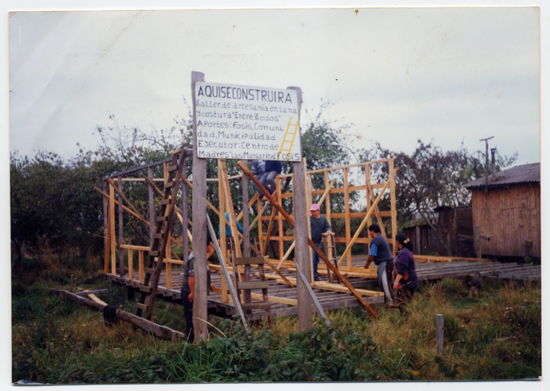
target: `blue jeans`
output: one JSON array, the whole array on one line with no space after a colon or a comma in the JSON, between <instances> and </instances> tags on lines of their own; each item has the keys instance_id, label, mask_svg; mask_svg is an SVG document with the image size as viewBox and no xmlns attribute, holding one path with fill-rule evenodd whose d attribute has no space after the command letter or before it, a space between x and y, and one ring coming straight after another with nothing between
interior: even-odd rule
<instances>
[{"instance_id":1,"label":"blue jeans","mask_svg":"<svg viewBox=\"0 0 550 391\"><path fill-rule=\"evenodd\" d=\"M252 185L255 190L262 196L263 194L258 188L255 184L256 183L252 182ZM261 182L261 178L262 178L264 173L259 174L255 175L256 179L260 182Z\"/></svg>"},{"instance_id":2,"label":"blue jeans","mask_svg":"<svg viewBox=\"0 0 550 391\"><path fill-rule=\"evenodd\" d=\"M269 172L265 172L260 180L260 182L270 193L270 194L274 192L276 189L276 183L275 178L278 174L277 171L267 171Z\"/></svg>"},{"instance_id":3,"label":"blue jeans","mask_svg":"<svg viewBox=\"0 0 550 391\"><path fill-rule=\"evenodd\" d=\"M312 249L313 255L313 269L314 279L320 278L319 277L318 270L319 258L318 254ZM321 250L321 242L317 243L313 243Z\"/></svg>"}]
</instances>

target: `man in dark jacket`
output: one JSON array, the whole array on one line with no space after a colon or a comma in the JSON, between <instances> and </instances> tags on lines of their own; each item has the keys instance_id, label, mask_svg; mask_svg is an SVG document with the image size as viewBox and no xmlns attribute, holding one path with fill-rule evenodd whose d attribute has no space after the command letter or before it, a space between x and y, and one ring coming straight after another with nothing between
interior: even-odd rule
<instances>
[{"instance_id":1,"label":"man in dark jacket","mask_svg":"<svg viewBox=\"0 0 550 391\"><path fill-rule=\"evenodd\" d=\"M335 235L331 230L331 228L326 217L320 215L320 207L316 204L312 204L310 209L311 213L310 220L311 238L315 245L321 250L322 233L327 233L333 236ZM319 261L319 257L317 253L313 250L313 265L314 281L319 281L318 267Z\"/></svg>"},{"instance_id":2,"label":"man in dark jacket","mask_svg":"<svg viewBox=\"0 0 550 391\"><path fill-rule=\"evenodd\" d=\"M368 229L370 235L372 239L370 243L370 249L368 258L364 265L364 268L368 268L373 261L378 267L378 281L380 286L382 287L382 273L386 265L386 262L393 260L393 256L390 249L389 245L385 237L381 233L380 227L376 224L372 224Z\"/></svg>"}]
</instances>

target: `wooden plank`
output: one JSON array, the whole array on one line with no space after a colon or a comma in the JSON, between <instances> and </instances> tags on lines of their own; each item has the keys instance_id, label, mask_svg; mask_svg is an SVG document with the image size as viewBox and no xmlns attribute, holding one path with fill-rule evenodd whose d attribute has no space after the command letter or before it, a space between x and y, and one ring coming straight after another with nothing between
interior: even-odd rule
<instances>
[{"instance_id":1,"label":"wooden plank","mask_svg":"<svg viewBox=\"0 0 550 391\"><path fill-rule=\"evenodd\" d=\"M247 323L242 309L239 303L238 298L238 294L233 284L229 283L228 286L231 296L239 315L241 316L241 322L243 326L246 338L248 338L249 332ZM219 262L226 280L227 282L231 281L225 262ZM211 223L210 218L206 214L206 219L209 231L212 238L216 237L214 229ZM218 243L215 239L213 242L217 255L220 260L224 259ZM224 214L219 214L222 216Z\"/></svg>"},{"instance_id":2,"label":"wooden plank","mask_svg":"<svg viewBox=\"0 0 550 391\"><path fill-rule=\"evenodd\" d=\"M238 289L268 289L269 287L269 282L267 281L239 281L238 285Z\"/></svg>"},{"instance_id":3,"label":"wooden plank","mask_svg":"<svg viewBox=\"0 0 550 391\"><path fill-rule=\"evenodd\" d=\"M115 216L114 185L109 184L109 227L111 250L110 249L111 261L111 274L116 275L116 247L115 220Z\"/></svg>"},{"instance_id":4,"label":"wooden plank","mask_svg":"<svg viewBox=\"0 0 550 391\"><path fill-rule=\"evenodd\" d=\"M139 268L139 282L142 283L144 282L144 252L143 250L139 250L138 256Z\"/></svg>"},{"instance_id":5,"label":"wooden plank","mask_svg":"<svg viewBox=\"0 0 550 391\"><path fill-rule=\"evenodd\" d=\"M256 302L252 302L254 303L245 303L241 304L242 309L245 310L255 310L253 309L260 310L267 310L271 308L272 304L273 303Z\"/></svg>"},{"instance_id":6,"label":"wooden plank","mask_svg":"<svg viewBox=\"0 0 550 391\"><path fill-rule=\"evenodd\" d=\"M272 205L271 212L271 213L267 230L266 229L266 234L265 239L261 253L263 255L267 254L266 253L269 242L271 232L276 215L276 208Z\"/></svg>"},{"instance_id":7,"label":"wooden plank","mask_svg":"<svg viewBox=\"0 0 550 391\"><path fill-rule=\"evenodd\" d=\"M312 288L334 291L334 292L349 293L349 290L343 286L339 284L335 284L326 282L313 282L311 285ZM384 293L379 291L366 290L362 289L355 289L357 293L363 296L384 296Z\"/></svg>"},{"instance_id":8,"label":"wooden plank","mask_svg":"<svg viewBox=\"0 0 550 391\"><path fill-rule=\"evenodd\" d=\"M290 222L294 229L295 241L295 262L300 264L302 272L306 275L310 275L310 271L309 250L307 245L309 240L307 236L309 216L306 209L307 205L305 177L305 161L293 163L293 190L294 222L282 207L268 193L264 193L273 205L280 209L280 213ZM312 325L312 300L303 281L298 280L296 284L297 288L299 331L305 331L311 329ZM259 182L255 184L263 192L263 187ZM300 95L301 98L301 91L299 90Z\"/></svg>"},{"instance_id":9,"label":"wooden plank","mask_svg":"<svg viewBox=\"0 0 550 391\"><path fill-rule=\"evenodd\" d=\"M107 190L107 183L104 179L102 182L104 198L103 196L103 212L104 234L104 273L109 273L109 266L110 244L109 221L109 196L106 194Z\"/></svg>"},{"instance_id":10,"label":"wooden plank","mask_svg":"<svg viewBox=\"0 0 550 391\"><path fill-rule=\"evenodd\" d=\"M106 306L107 304L92 293L89 293L87 296L92 300L97 303Z\"/></svg>"},{"instance_id":11,"label":"wooden plank","mask_svg":"<svg viewBox=\"0 0 550 391\"><path fill-rule=\"evenodd\" d=\"M222 227L225 227L227 223L225 219L225 215L226 209L225 204L225 200L224 181L219 181L218 184L219 213L219 219L221 252L223 255L220 260L220 264L223 261L227 266L230 262L227 253L227 244L226 229L222 229ZM225 274L222 273L221 285L222 293L222 303L228 303L227 287L227 283L231 283L231 280L226 279ZM217 163L218 173L222 171L221 160L218 159Z\"/></svg>"},{"instance_id":12,"label":"wooden plank","mask_svg":"<svg viewBox=\"0 0 550 391\"><path fill-rule=\"evenodd\" d=\"M238 265L250 265L254 264L257 265L264 264L265 262L264 258L260 257L243 257L239 258L235 258L235 264Z\"/></svg>"},{"instance_id":13,"label":"wooden plank","mask_svg":"<svg viewBox=\"0 0 550 391\"><path fill-rule=\"evenodd\" d=\"M128 249L128 273L130 280L133 276L133 251L132 249Z\"/></svg>"},{"instance_id":14,"label":"wooden plank","mask_svg":"<svg viewBox=\"0 0 550 391\"><path fill-rule=\"evenodd\" d=\"M304 158L302 163L303 167L303 171L306 175L305 176L306 202L306 214L307 236L309 238L311 238L311 223L310 212L312 203L312 193L311 174L307 174L307 160ZM309 281L314 281L313 260L313 250L308 248L309 275Z\"/></svg>"},{"instance_id":15,"label":"wooden plank","mask_svg":"<svg viewBox=\"0 0 550 391\"><path fill-rule=\"evenodd\" d=\"M284 246L283 237L284 233L283 228L283 220L281 215L280 214L276 216L278 225L278 238L279 258L284 252ZM276 189L277 199L281 200L281 182L280 177L276 177ZM247 175L243 175L244 178Z\"/></svg>"},{"instance_id":16,"label":"wooden plank","mask_svg":"<svg viewBox=\"0 0 550 391\"><path fill-rule=\"evenodd\" d=\"M345 228L346 246L350 247L351 237L350 214L349 196L348 173L347 166L344 170L344 200L345 222ZM346 267L348 268L352 266L351 261L351 251L349 251L347 257L347 263ZM339 266L344 258L342 255ZM360 230L357 231L360 233Z\"/></svg>"},{"instance_id":17,"label":"wooden plank","mask_svg":"<svg viewBox=\"0 0 550 391\"><path fill-rule=\"evenodd\" d=\"M138 250L145 251L150 251L150 247L146 246L133 245L129 244L121 244L120 247L124 249Z\"/></svg>"},{"instance_id":18,"label":"wooden plank","mask_svg":"<svg viewBox=\"0 0 550 391\"><path fill-rule=\"evenodd\" d=\"M118 319L131 324L151 334L156 337L167 340L170 340L174 342L179 338L185 339L186 337L183 333L155 323L129 313L120 309L117 309L116 314ZM102 312L105 305L79 296L70 292L50 288L49 292L63 298Z\"/></svg>"},{"instance_id":19,"label":"wooden plank","mask_svg":"<svg viewBox=\"0 0 550 391\"><path fill-rule=\"evenodd\" d=\"M392 236L391 234L392 243L395 243L395 237L397 234L397 222L396 199L395 175L396 171L394 167L394 160L390 159L388 163L389 164L390 198L391 204L390 202L392 215L391 217L392 227ZM392 244L393 252L394 257L397 252L397 246Z\"/></svg>"},{"instance_id":20,"label":"wooden plank","mask_svg":"<svg viewBox=\"0 0 550 391\"><path fill-rule=\"evenodd\" d=\"M123 227L124 227L123 222L123 214L122 201L119 200L118 211L118 234L119 238L118 243L121 244L124 242ZM124 276L125 272L124 263L124 250L119 247L118 252L119 262L118 267L119 265L119 272L120 276ZM118 184L118 188L113 185L114 190L119 193L119 197L123 197L122 194L122 181L119 180ZM121 178L119 175L119 179Z\"/></svg>"}]
</instances>

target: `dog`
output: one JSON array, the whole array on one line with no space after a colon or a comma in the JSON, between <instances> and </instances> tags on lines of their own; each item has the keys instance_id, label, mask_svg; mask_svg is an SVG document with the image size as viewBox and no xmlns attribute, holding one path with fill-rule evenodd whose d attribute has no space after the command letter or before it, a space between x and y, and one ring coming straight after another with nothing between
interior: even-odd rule
<instances>
[{"instance_id":1,"label":"dog","mask_svg":"<svg viewBox=\"0 0 550 391\"><path fill-rule=\"evenodd\" d=\"M481 288L481 284L478 280L474 279L471 275L468 274L463 277L462 278L462 282L463 286L469 290L469 296L475 295L476 299L478 296Z\"/></svg>"}]
</instances>

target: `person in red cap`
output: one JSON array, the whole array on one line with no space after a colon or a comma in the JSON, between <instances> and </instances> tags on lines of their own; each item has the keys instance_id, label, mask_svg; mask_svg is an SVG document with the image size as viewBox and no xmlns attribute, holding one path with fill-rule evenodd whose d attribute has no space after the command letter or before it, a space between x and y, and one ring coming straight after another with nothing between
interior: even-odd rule
<instances>
[{"instance_id":1,"label":"person in red cap","mask_svg":"<svg viewBox=\"0 0 550 391\"><path fill-rule=\"evenodd\" d=\"M315 245L321 250L322 233L327 233L333 236L335 235L331 230L331 228L326 217L320 215L320 208L318 204L312 204L310 209L311 213L310 220L311 238ZM313 251L313 266L314 280L319 281L318 267L319 261L319 257L315 251Z\"/></svg>"}]
</instances>

